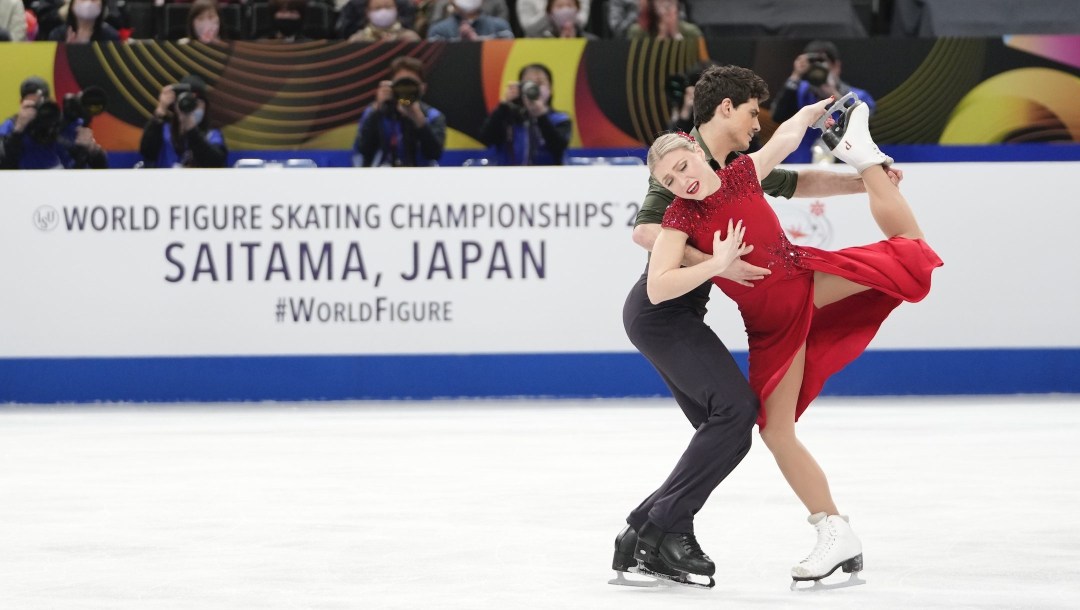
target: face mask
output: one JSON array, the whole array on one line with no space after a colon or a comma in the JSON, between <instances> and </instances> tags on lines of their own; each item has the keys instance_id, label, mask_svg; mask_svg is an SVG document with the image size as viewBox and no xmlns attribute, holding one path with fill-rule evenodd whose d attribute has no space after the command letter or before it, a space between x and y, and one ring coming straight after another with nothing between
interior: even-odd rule
<instances>
[{"instance_id":1,"label":"face mask","mask_svg":"<svg viewBox=\"0 0 1080 610\"><path fill-rule=\"evenodd\" d=\"M283 36L288 37L294 36L300 32L302 28L301 22L299 19L287 18L281 18L275 17L274 20L275 27Z\"/></svg>"},{"instance_id":2,"label":"face mask","mask_svg":"<svg viewBox=\"0 0 1080 610\"><path fill-rule=\"evenodd\" d=\"M210 42L217 38L219 31L219 22L210 20L206 21L197 21L194 25L196 35L199 40L205 43Z\"/></svg>"},{"instance_id":3,"label":"face mask","mask_svg":"<svg viewBox=\"0 0 1080 610\"><path fill-rule=\"evenodd\" d=\"M577 15L577 10L572 7L561 7L556 9L552 13L552 18L556 25L561 28L575 20Z\"/></svg>"},{"instance_id":4,"label":"face mask","mask_svg":"<svg viewBox=\"0 0 1080 610\"><path fill-rule=\"evenodd\" d=\"M197 108L191 112L191 116L194 121L195 125L200 125L205 115L205 110L202 108Z\"/></svg>"},{"instance_id":5,"label":"face mask","mask_svg":"<svg viewBox=\"0 0 1080 610\"><path fill-rule=\"evenodd\" d=\"M483 0L454 0L454 2L457 7L462 13L469 14L475 12L480 9Z\"/></svg>"},{"instance_id":6,"label":"face mask","mask_svg":"<svg viewBox=\"0 0 1080 610\"><path fill-rule=\"evenodd\" d=\"M73 10L75 16L81 20L88 21L96 20L99 15L101 14L102 8L101 4L88 1L80 2L76 1Z\"/></svg>"},{"instance_id":7,"label":"face mask","mask_svg":"<svg viewBox=\"0 0 1080 610\"><path fill-rule=\"evenodd\" d=\"M369 20L374 27L384 29L391 27L397 20L397 12L395 8L382 8L374 11L369 14Z\"/></svg>"}]
</instances>

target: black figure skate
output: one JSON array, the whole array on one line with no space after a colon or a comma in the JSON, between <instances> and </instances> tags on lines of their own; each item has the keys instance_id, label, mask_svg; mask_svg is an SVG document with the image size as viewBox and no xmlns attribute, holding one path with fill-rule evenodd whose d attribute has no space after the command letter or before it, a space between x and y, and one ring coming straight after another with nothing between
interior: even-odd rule
<instances>
[{"instance_id":1,"label":"black figure skate","mask_svg":"<svg viewBox=\"0 0 1080 610\"><path fill-rule=\"evenodd\" d=\"M893 163L893 159L881 152L871 137L868 124L870 108L853 93L848 93L832 104L823 116L814 123L813 127L822 130L822 140L835 157L853 167L860 173L870 167L877 165L888 166ZM828 121L836 112L840 115L830 127Z\"/></svg>"},{"instance_id":2,"label":"black figure skate","mask_svg":"<svg viewBox=\"0 0 1080 610\"><path fill-rule=\"evenodd\" d=\"M612 568L616 573L616 578L609 580L608 584L641 587L655 587L660 585L662 581L652 578L646 580L626 578L625 574L644 574L639 569L639 563L635 556L635 552L638 542L638 534L632 526L628 525L618 534L615 540L615 547ZM661 572L665 571L665 566L653 566L648 572ZM667 576L677 577L679 573L672 571Z\"/></svg>"},{"instance_id":3,"label":"black figure skate","mask_svg":"<svg viewBox=\"0 0 1080 610\"><path fill-rule=\"evenodd\" d=\"M653 524L647 522L639 534L635 556L638 562L638 573L688 586L702 588L711 588L716 584L712 577L715 572L715 564L702 550L693 533L663 532ZM699 577L707 577L708 583L701 581ZM700 580L693 580L691 576L697 576Z\"/></svg>"}]
</instances>

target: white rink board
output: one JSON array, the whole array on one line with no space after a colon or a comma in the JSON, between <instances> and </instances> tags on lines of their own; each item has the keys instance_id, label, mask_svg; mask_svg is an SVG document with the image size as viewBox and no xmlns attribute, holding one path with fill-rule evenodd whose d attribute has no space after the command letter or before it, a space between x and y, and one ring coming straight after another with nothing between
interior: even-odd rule
<instances>
[{"instance_id":1,"label":"white rink board","mask_svg":"<svg viewBox=\"0 0 1080 610\"><path fill-rule=\"evenodd\" d=\"M0 179L0 283L8 294L0 314L0 357L119 356L633 352L620 323L623 298L644 267L645 253L630 240L634 211L646 192L646 169L641 167L216 170L116 170L105 172L5 172ZM1080 218L1076 197L1049 185L1071 185L1080 163L1063 163L911 164L902 185L931 244L945 261L925 302L901 307L884 326L872 348L1080 347L1080 260L1073 237ZM882 239L862 194L825 200L782 202L777 206L785 228L807 234L792 241L833 249ZM733 305L715 290L708 321L731 349L746 349L741 322ZM200 230L182 225L201 206L244 211L244 225ZM306 243L316 259L324 246L332 249L332 280L324 267L320 279L300 278L300 243ZM297 299L340 305L338 321L292 322ZM379 320L366 319L379 302L421 304L430 320L401 322L384 309ZM100 230L67 228L76 208L95 220L123 217L123 224ZM328 226L323 212L359 211L360 228ZM307 227L276 227L286 206L297 206ZM429 223L437 210L445 226L419 226L409 209ZM363 275L348 250L354 242L362 258ZM413 280L414 248L419 250L422 272ZM203 243L214 259L213 268L197 254ZM527 226L521 208L535 213L535 223L549 226ZM467 211L452 227L446 210ZM476 258L463 278L462 256ZM442 248L431 279L424 271ZM228 244L232 244L232 279L228 279ZM277 319L279 301L286 303L284 320ZM276 242L282 256L271 257Z\"/></svg>"}]
</instances>

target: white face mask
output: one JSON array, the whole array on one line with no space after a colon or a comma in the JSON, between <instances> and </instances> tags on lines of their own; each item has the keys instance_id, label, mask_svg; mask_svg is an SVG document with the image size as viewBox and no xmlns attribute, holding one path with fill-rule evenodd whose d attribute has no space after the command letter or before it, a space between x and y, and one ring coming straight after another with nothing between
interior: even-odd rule
<instances>
[{"instance_id":1,"label":"white face mask","mask_svg":"<svg viewBox=\"0 0 1080 610\"><path fill-rule=\"evenodd\" d=\"M575 21L578 11L573 7L567 7L559 7L552 12L552 18L556 25L562 27Z\"/></svg>"},{"instance_id":2,"label":"white face mask","mask_svg":"<svg viewBox=\"0 0 1080 610\"><path fill-rule=\"evenodd\" d=\"M369 20L373 26L383 29L391 27L397 20L397 13L396 8L389 7L375 10L369 13Z\"/></svg>"},{"instance_id":3,"label":"white face mask","mask_svg":"<svg viewBox=\"0 0 1080 610\"><path fill-rule=\"evenodd\" d=\"M205 115L205 110L202 108L197 108L191 112L191 116L195 124L196 125L200 125Z\"/></svg>"},{"instance_id":4,"label":"white face mask","mask_svg":"<svg viewBox=\"0 0 1080 610\"><path fill-rule=\"evenodd\" d=\"M461 12L467 14L475 12L480 9L483 0L454 0L454 3Z\"/></svg>"},{"instance_id":5,"label":"white face mask","mask_svg":"<svg viewBox=\"0 0 1080 610\"><path fill-rule=\"evenodd\" d=\"M195 34L200 41L205 43L213 41L217 38L219 31L219 22L215 20L197 20L194 24Z\"/></svg>"},{"instance_id":6,"label":"white face mask","mask_svg":"<svg viewBox=\"0 0 1080 610\"><path fill-rule=\"evenodd\" d=\"M89 1L76 1L72 10L77 18L86 21L91 21L96 20L101 13L103 7L100 3Z\"/></svg>"}]
</instances>

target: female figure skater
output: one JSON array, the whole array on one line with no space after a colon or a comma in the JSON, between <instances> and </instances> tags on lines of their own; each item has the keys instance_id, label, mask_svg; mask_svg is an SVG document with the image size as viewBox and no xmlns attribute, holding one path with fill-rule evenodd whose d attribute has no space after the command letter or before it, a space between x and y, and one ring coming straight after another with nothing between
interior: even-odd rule
<instances>
[{"instance_id":1,"label":"female figure skater","mask_svg":"<svg viewBox=\"0 0 1080 610\"><path fill-rule=\"evenodd\" d=\"M820 580L839 568L856 573L862 569L862 545L832 499L825 474L795 435L794 424L828 378L860 355L890 312L902 301L918 302L929 292L931 271L943 263L927 244L908 204L884 169L893 161L879 150L869 135L867 106L857 102L845 110L839 122L827 122L824 139L833 149L833 154L858 170L869 195L871 212L887 240L834 252L792 245L763 196L760 180L799 145L805 131L825 115L829 99L804 108L780 126L764 148L712 171L695 142L683 134L668 134L657 139L649 150L648 163L652 176L677 196L664 214L663 228L654 246L647 281L648 297L654 304L683 295L709 278L738 304L748 333L750 384L760 399L759 432L792 489L810 512L809 522L817 528L818 542L808 557L791 569L793 581ZM714 276L735 257L773 271L752 288ZM726 98L715 111L729 117L758 110L756 98L737 106ZM696 265L679 267L687 244L714 256Z\"/></svg>"}]
</instances>

